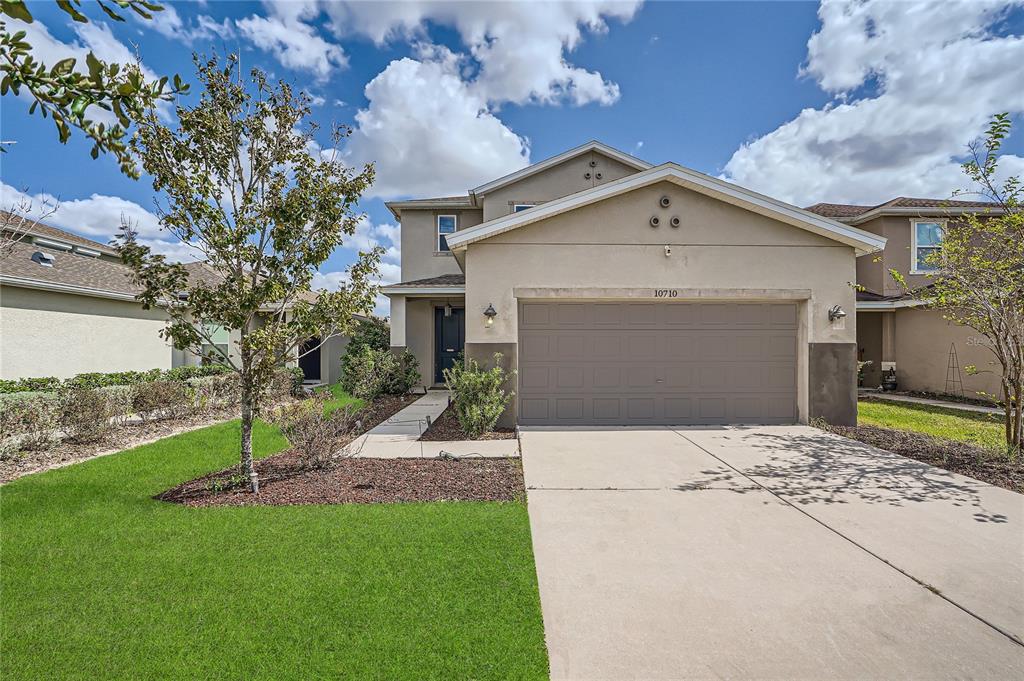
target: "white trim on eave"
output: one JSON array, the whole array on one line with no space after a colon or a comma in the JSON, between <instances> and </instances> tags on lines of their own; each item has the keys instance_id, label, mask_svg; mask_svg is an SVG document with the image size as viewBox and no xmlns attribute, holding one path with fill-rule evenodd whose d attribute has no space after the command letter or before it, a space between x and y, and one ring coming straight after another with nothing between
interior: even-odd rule
<instances>
[{"instance_id":1,"label":"white trim on eave","mask_svg":"<svg viewBox=\"0 0 1024 681\"><path fill-rule=\"evenodd\" d=\"M852 217L842 218L841 222L852 225L858 225L882 216L894 216L917 217L924 219L931 217L943 217L972 214L987 215L1001 215L1005 212L1002 208L994 207L909 207L877 207L865 213Z\"/></svg>"},{"instance_id":2,"label":"white trim on eave","mask_svg":"<svg viewBox=\"0 0 1024 681\"><path fill-rule=\"evenodd\" d=\"M461 295L465 293L465 285L458 286L424 286L420 287L406 286L393 286L380 288L380 292L385 295L407 295L411 294L416 295Z\"/></svg>"},{"instance_id":3,"label":"white trim on eave","mask_svg":"<svg viewBox=\"0 0 1024 681\"><path fill-rule=\"evenodd\" d=\"M854 247L858 256L881 251L887 242L885 238L835 221L741 187L682 167L674 163L667 163L644 171L537 206L529 210L504 216L458 232L447 240L451 251L461 251L474 242L593 203L623 194L662 181L669 181L691 190Z\"/></svg>"},{"instance_id":4,"label":"white trim on eave","mask_svg":"<svg viewBox=\"0 0 1024 681\"><path fill-rule=\"evenodd\" d=\"M925 305L925 301L918 299L904 299L902 300L878 301L860 301L856 302L856 310L865 312L878 311L889 311L904 308L917 307Z\"/></svg>"},{"instance_id":5,"label":"white trim on eave","mask_svg":"<svg viewBox=\"0 0 1024 681\"><path fill-rule=\"evenodd\" d=\"M45 281L4 275L0 275L0 284L9 286L64 293L117 300L136 302L135 294L116 292Z\"/></svg>"},{"instance_id":6,"label":"white trim on eave","mask_svg":"<svg viewBox=\"0 0 1024 681\"><path fill-rule=\"evenodd\" d=\"M651 164L600 142L593 140L584 144L484 184L470 190L470 195L475 196L485 194L512 183L518 181L580 155L594 151L599 152L629 166L641 171L651 169Z\"/></svg>"}]
</instances>

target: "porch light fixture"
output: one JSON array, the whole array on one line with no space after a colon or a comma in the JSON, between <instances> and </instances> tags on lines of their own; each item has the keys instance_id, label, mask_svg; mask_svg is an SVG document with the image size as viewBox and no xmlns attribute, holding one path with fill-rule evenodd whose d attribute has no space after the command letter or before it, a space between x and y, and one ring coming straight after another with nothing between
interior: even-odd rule
<instances>
[{"instance_id":1,"label":"porch light fixture","mask_svg":"<svg viewBox=\"0 0 1024 681\"><path fill-rule=\"evenodd\" d=\"M444 317L450 317L452 313L452 307L449 302L446 301L444 308Z\"/></svg>"},{"instance_id":2,"label":"porch light fixture","mask_svg":"<svg viewBox=\"0 0 1024 681\"><path fill-rule=\"evenodd\" d=\"M489 304L483 313L486 318L486 326L489 327L493 326L494 318L496 317L497 313L493 306L493 304Z\"/></svg>"},{"instance_id":3,"label":"porch light fixture","mask_svg":"<svg viewBox=\"0 0 1024 681\"><path fill-rule=\"evenodd\" d=\"M828 311L828 318L831 323L839 319L845 318L847 314L842 308L841 306L837 304L831 307Z\"/></svg>"}]
</instances>

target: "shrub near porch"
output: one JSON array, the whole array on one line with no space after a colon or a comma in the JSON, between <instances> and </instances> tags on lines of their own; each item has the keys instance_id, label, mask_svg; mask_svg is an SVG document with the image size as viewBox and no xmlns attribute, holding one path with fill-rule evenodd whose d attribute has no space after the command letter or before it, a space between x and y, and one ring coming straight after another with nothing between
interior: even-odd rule
<instances>
[{"instance_id":1,"label":"shrub near porch","mask_svg":"<svg viewBox=\"0 0 1024 681\"><path fill-rule=\"evenodd\" d=\"M4 544L0 564L5 679L190 677L195 678L545 678L547 663L526 508L520 503L452 503L195 509L153 500L152 496L185 480L237 463L238 421L170 438L112 456L18 480L2 488L0 507L4 521ZM258 422L254 448L263 457L287 446L276 430Z\"/></svg>"}]
</instances>

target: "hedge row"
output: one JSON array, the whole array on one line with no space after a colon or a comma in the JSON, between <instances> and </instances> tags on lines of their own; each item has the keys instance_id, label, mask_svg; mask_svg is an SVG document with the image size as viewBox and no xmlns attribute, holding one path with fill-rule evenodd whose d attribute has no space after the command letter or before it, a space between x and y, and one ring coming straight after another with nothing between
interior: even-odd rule
<instances>
[{"instance_id":1,"label":"hedge row","mask_svg":"<svg viewBox=\"0 0 1024 681\"><path fill-rule=\"evenodd\" d=\"M219 365L206 365L204 366L182 366L167 370L155 369L143 372L139 371L130 371L103 373L97 372L82 373L68 379L62 380L56 377L46 377L24 378L16 380L0 380L0 394L6 394L22 392L46 392L72 387L95 388L117 386L127 386L156 381L183 381L188 379L229 373L229 369Z\"/></svg>"},{"instance_id":2,"label":"hedge row","mask_svg":"<svg viewBox=\"0 0 1024 681\"><path fill-rule=\"evenodd\" d=\"M25 393L4 396L0 404L0 458L23 452L48 448L61 439L82 443L103 440L116 428L134 417L144 422L206 414L238 406L240 395L239 376L234 373L173 380L148 380L129 385L94 387L65 383L56 391ZM274 374L267 396L273 403L301 391L301 369L280 369Z\"/></svg>"}]
</instances>

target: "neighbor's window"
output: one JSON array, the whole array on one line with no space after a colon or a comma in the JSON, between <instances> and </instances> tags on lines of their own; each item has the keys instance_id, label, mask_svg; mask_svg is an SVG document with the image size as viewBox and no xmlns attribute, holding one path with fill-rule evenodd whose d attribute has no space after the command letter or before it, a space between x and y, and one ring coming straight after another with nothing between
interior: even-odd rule
<instances>
[{"instance_id":1,"label":"neighbor's window","mask_svg":"<svg viewBox=\"0 0 1024 681\"><path fill-rule=\"evenodd\" d=\"M938 260L943 234L943 223L934 221L914 221L912 236L912 273L925 273L937 271L941 268Z\"/></svg>"},{"instance_id":2,"label":"neighbor's window","mask_svg":"<svg viewBox=\"0 0 1024 681\"><path fill-rule=\"evenodd\" d=\"M513 212L516 213L531 208L536 204L513 204Z\"/></svg>"},{"instance_id":3,"label":"neighbor's window","mask_svg":"<svg viewBox=\"0 0 1024 681\"><path fill-rule=\"evenodd\" d=\"M204 365L211 363L211 357L217 360L221 360L228 355L230 339L230 333L228 329L222 325L212 324L203 324L205 334L211 342L202 344L201 349L202 356L201 363Z\"/></svg>"},{"instance_id":4,"label":"neighbor's window","mask_svg":"<svg viewBox=\"0 0 1024 681\"><path fill-rule=\"evenodd\" d=\"M446 252L450 250L446 240L446 235L456 232L456 215L439 215L437 218L437 252Z\"/></svg>"}]
</instances>

